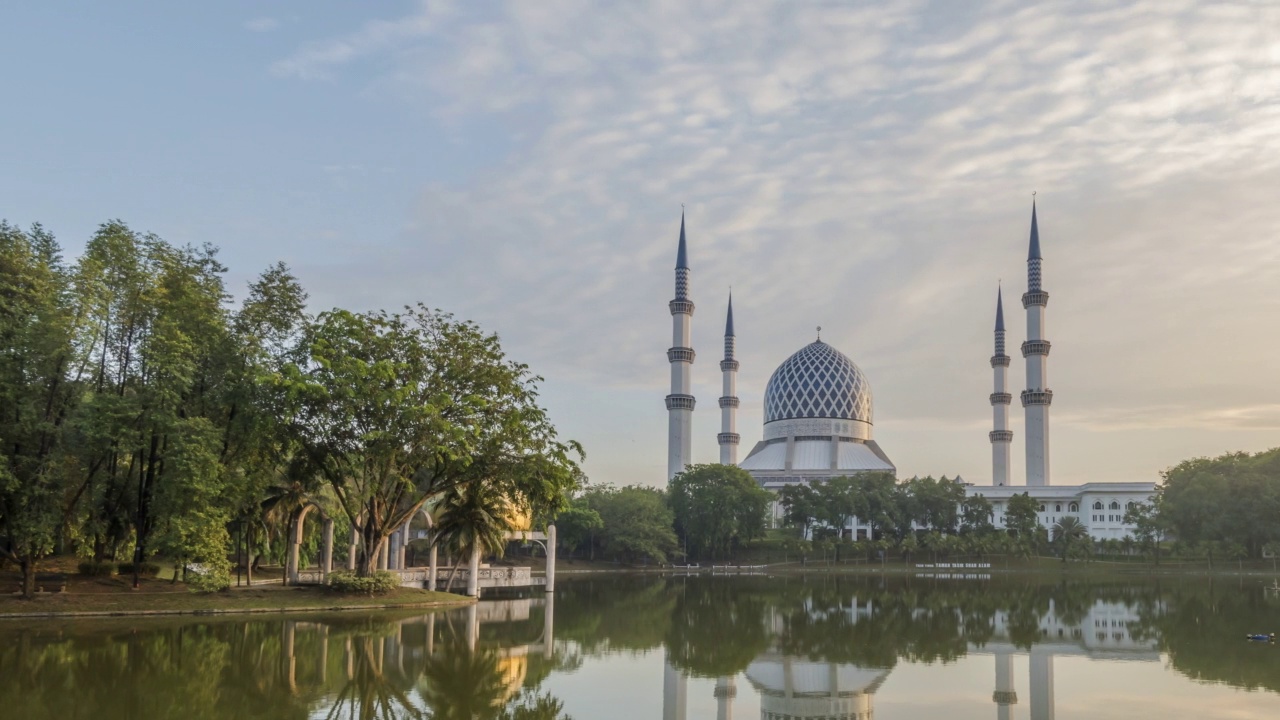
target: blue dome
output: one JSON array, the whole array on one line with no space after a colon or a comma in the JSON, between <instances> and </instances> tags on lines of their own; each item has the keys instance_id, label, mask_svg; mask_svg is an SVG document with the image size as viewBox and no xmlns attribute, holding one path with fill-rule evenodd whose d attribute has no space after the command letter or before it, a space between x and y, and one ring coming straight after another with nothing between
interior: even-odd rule
<instances>
[{"instance_id":1,"label":"blue dome","mask_svg":"<svg viewBox=\"0 0 1280 720\"><path fill-rule=\"evenodd\" d=\"M849 358L825 343L818 341L803 348L784 361L772 375L766 389L764 400L765 423L798 418L822 418L854 420L872 424L872 397L869 384L862 372Z\"/></svg>"}]
</instances>

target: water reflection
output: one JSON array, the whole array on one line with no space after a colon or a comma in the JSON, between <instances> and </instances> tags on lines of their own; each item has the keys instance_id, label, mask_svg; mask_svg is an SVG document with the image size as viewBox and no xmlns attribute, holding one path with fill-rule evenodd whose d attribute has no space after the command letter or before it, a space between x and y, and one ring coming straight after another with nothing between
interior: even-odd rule
<instances>
[{"instance_id":1,"label":"water reflection","mask_svg":"<svg viewBox=\"0 0 1280 720\"><path fill-rule=\"evenodd\" d=\"M1280 601L1251 588L1198 583L1077 585L1026 580L972 582L816 576L812 578L603 578L562 583L557 594L489 601L454 612L294 617L282 620L138 620L0 625L0 714L5 717L113 720L117 718L254 718L559 720L574 711L580 719L598 716L602 709L581 704L596 688L587 684L588 669L651 657L608 682L651 688L652 705L604 707L609 716L682 720L714 709L719 720L758 715L763 720L818 718L864 720L906 701L928 700L931 687L892 691L894 678L932 664L982 661L988 671L980 693L991 717L1047 719L1055 716L1055 661L1123 662L1113 674L1136 677L1135 668L1149 667L1170 677L1169 682L1208 681L1238 687L1280 691L1280 648L1242 642L1243 634L1275 630Z\"/></svg>"}]
</instances>

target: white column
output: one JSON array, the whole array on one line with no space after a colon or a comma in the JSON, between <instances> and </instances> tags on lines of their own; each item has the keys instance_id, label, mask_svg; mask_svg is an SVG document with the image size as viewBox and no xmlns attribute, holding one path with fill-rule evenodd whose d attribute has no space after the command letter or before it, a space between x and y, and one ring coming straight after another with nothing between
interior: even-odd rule
<instances>
[{"instance_id":1,"label":"white column","mask_svg":"<svg viewBox=\"0 0 1280 720\"><path fill-rule=\"evenodd\" d=\"M334 534L334 521L330 518L324 518L323 523L322 556L321 565L321 569L325 579L332 571L332 565Z\"/></svg>"},{"instance_id":2,"label":"white column","mask_svg":"<svg viewBox=\"0 0 1280 720\"><path fill-rule=\"evenodd\" d=\"M357 558L357 554L359 547L359 534L357 530L353 528L350 534L350 539L348 556L347 561L347 568L350 572L356 570Z\"/></svg>"},{"instance_id":3,"label":"white column","mask_svg":"<svg viewBox=\"0 0 1280 720\"><path fill-rule=\"evenodd\" d=\"M467 584L467 595L471 597L479 597L479 571L481 552L479 545L477 543L473 548L469 560Z\"/></svg>"},{"instance_id":4,"label":"white column","mask_svg":"<svg viewBox=\"0 0 1280 720\"><path fill-rule=\"evenodd\" d=\"M398 530L389 535L387 539L388 548L387 555L387 569L398 570L403 568L399 565L399 561L402 556L401 553L402 538Z\"/></svg>"},{"instance_id":5,"label":"white column","mask_svg":"<svg viewBox=\"0 0 1280 720\"><path fill-rule=\"evenodd\" d=\"M407 521L398 533L400 537L399 544L399 550L397 562L399 568L403 570L407 568L406 559L407 561L407 547L410 541L411 521Z\"/></svg>"},{"instance_id":6,"label":"white column","mask_svg":"<svg viewBox=\"0 0 1280 720\"><path fill-rule=\"evenodd\" d=\"M664 665L663 690L663 720L685 720L687 711L687 677L671 663L668 650Z\"/></svg>"},{"instance_id":7,"label":"white column","mask_svg":"<svg viewBox=\"0 0 1280 720\"><path fill-rule=\"evenodd\" d=\"M436 590L436 578L438 570L438 548L435 540L434 533L432 530L431 545L429 551L428 573L427 578L426 589L431 590Z\"/></svg>"},{"instance_id":8,"label":"white column","mask_svg":"<svg viewBox=\"0 0 1280 720\"><path fill-rule=\"evenodd\" d=\"M1014 681L1012 653L998 649L995 653L996 673L996 685L992 700L997 704L997 714L998 720L1012 720L1012 706L1018 703Z\"/></svg>"},{"instance_id":9,"label":"white column","mask_svg":"<svg viewBox=\"0 0 1280 720\"><path fill-rule=\"evenodd\" d=\"M717 720L732 720L733 714L733 700L736 696L735 678L723 676L717 679L714 694L717 701Z\"/></svg>"},{"instance_id":10,"label":"white column","mask_svg":"<svg viewBox=\"0 0 1280 720\"><path fill-rule=\"evenodd\" d=\"M556 546L557 531L554 524L549 524L546 533L547 552L546 563L545 584L544 589L546 593L554 593L555 589L557 551Z\"/></svg>"},{"instance_id":11,"label":"white column","mask_svg":"<svg viewBox=\"0 0 1280 720\"><path fill-rule=\"evenodd\" d=\"M1055 713L1054 688L1053 655L1047 652L1035 652L1034 647L1030 659L1030 684L1031 688L1030 709L1031 720L1053 720Z\"/></svg>"},{"instance_id":12,"label":"white column","mask_svg":"<svg viewBox=\"0 0 1280 720\"><path fill-rule=\"evenodd\" d=\"M545 596L544 607L543 652L544 658L549 660L553 657L554 651L554 609L555 597L554 593L550 593Z\"/></svg>"}]
</instances>

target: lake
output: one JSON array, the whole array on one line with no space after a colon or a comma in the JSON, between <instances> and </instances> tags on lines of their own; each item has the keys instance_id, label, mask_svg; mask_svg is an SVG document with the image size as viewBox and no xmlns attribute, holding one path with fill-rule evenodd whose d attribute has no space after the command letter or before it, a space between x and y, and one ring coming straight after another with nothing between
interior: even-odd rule
<instances>
[{"instance_id":1,"label":"lake","mask_svg":"<svg viewBox=\"0 0 1280 720\"><path fill-rule=\"evenodd\" d=\"M1245 641L1245 634L1280 631L1280 600L1257 579L1176 578L1165 581L1083 581L1019 576L999 578L887 577L812 574L770 577L563 576L554 599L541 594L487 600L465 609L431 614L410 611L255 618L122 619L78 622L0 621L0 718L75 720L281 718L483 718L529 720L616 718L740 720L986 718L1280 717L1280 645Z\"/></svg>"}]
</instances>

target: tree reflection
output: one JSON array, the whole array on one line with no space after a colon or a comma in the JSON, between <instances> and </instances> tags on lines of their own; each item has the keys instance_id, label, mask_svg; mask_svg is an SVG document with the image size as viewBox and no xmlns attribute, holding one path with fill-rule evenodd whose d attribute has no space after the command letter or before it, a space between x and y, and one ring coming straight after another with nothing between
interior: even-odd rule
<instances>
[{"instance_id":1,"label":"tree reflection","mask_svg":"<svg viewBox=\"0 0 1280 720\"><path fill-rule=\"evenodd\" d=\"M200 620L123 621L0 627L0 716L36 720L119 720L142 717L223 720L227 718L366 720L400 719L555 720L565 717L563 702L539 689L548 676L569 671L608 653L662 651L685 674L706 678L736 676L764 656L883 670L901 662L948 662L976 650L1014 652L1052 641L1069 652L1118 651L1167 656L1171 668L1193 679L1280 692L1280 654L1273 645L1244 643L1244 634L1276 631L1280 600L1266 598L1258 582L1225 586L1192 579L1155 582L1070 583L1024 576L973 582L917 577L823 575L745 578L598 578L564 581L554 600L554 623L545 622L547 606L537 597L487 623L474 609L432 616L398 613L268 621Z\"/></svg>"},{"instance_id":2,"label":"tree reflection","mask_svg":"<svg viewBox=\"0 0 1280 720\"><path fill-rule=\"evenodd\" d=\"M330 720L418 720L429 717L413 704L401 678L384 672L386 652L380 647L386 640L365 636L353 639L348 646L348 669L350 676L340 689L326 716Z\"/></svg>"}]
</instances>

